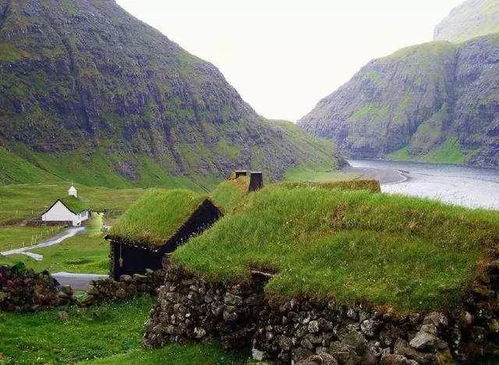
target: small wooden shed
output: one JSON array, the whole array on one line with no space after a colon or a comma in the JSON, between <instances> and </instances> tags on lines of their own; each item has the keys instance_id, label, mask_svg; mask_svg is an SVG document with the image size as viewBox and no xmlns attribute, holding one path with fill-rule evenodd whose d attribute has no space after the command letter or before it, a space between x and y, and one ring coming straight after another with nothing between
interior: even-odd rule
<instances>
[{"instance_id":1,"label":"small wooden shed","mask_svg":"<svg viewBox=\"0 0 499 365\"><path fill-rule=\"evenodd\" d=\"M111 229L106 239L110 241L110 269L112 277L116 279L125 274L144 273L147 269L156 270L160 269L165 255L173 252L178 246L187 241L193 236L199 234L208 228L222 216L220 209L206 196L187 190L156 190L148 192L132 205Z\"/></svg>"}]
</instances>

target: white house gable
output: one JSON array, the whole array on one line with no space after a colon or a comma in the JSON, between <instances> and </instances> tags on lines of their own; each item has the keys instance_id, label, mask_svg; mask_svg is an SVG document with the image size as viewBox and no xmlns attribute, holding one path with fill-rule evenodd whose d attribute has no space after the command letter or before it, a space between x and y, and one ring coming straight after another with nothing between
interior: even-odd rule
<instances>
[{"instance_id":1,"label":"white house gable","mask_svg":"<svg viewBox=\"0 0 499 365\"><path fill-rule=\"evenodd\" d=\"M42 220L47 222L51 221L56 222L72 222L73 225L80 225L82 218L77 214L75 214L68 209L61 201L57 201L47 212L42 215Z\"/></svg>"}]
</instances>

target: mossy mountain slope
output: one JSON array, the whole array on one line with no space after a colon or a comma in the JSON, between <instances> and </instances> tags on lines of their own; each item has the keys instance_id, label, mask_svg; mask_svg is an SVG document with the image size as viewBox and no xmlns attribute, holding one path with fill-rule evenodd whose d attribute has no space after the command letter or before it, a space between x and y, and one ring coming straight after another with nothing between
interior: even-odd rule
<instances>
[{"instance_id":1,"label":"mossy mountain slope","mask_svg":"<svg viewBox=\"0 0 499 365\"><path fill-rule=\"evenodd\" d=\"M172 177L187 177L205 186L236 167L264 169L277 178L288 168L311 160L334 166L338 160L331 146L308 137L294 127L266 120L258 115L227 82L216 67L190 54L162 34L131 16L111 0L0 0L0 146L4 146L3 157L9 155L11 168L0 171L0 181L19 182L30 179L29 170L40 177L47 173L66 180L75 176L77 181L109 186L146 185L168 185ZM24 159L22 175L13 160L17 158ZM78 165L78 171L71 170Z\"/></svg>"},{"instance_id":2,"label":"mossy mountain slope","mask_svg":"<svg viewBox=\"0 0 499 365\"><path fill-rule=\"evenodd\" d=\"M450 14L435 27L434 36L434 40L441 41L462 42L476 37L499 32L499 1L495 0L468 0L452 10Z\"/></svg>"},{"instance_id":3,"label":"mossy mountain slope","mask_svg":"<svg viewBox=\"0 0 499 365\"><path fill-rule=\"evenodd\" d=\"M473 39L461 44L446 42L432 42L403 49L387 57L371 61L364 67L347 83L325 98L307 115L300 120L299 124L314 135L333 139L344 153L352 157L363 158L383 157L389 154L409 159L453 163L464 163L477 166L499 167L499 33Z\"/></svg>"}]
</instances>

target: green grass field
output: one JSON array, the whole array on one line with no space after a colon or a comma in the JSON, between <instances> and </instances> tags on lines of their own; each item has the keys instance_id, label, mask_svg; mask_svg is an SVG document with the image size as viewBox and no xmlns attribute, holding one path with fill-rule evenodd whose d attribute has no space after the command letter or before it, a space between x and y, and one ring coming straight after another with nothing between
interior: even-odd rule
<instances>
[{"instance_id":1,"label":"green grass field","mask_svg":"<svg viewBox=\"0 0 499 365\"><path fill-rule=\"evenodd\" d=\"M8 185L0 186L0 225L5 225L20 222L39 217L43 212L53 204L56 199L67 196L67 190L70 185L58 183L60 184L42 184ZM91 187L75 184L78 190L79 198L93 210L98 211L102 211L106 210L123 212L125 210L143 194L146 190L141 188L127 189L112 189L101 187Z\"/></svg>"},{"instance_id":2,"label":"green grass field","mask_svg":"<svg viewBox=\"0 0 499 365\"><path fill-rule=\"evenodd\" d=\"M85 364L166 364L189 365L202 364L225 365L243 363L241 355L232 354L222 351L216 344L208 344L189 346L172 345L156 350L148 351L141 349L140 344L146 319L155 299L150 297L141 297L127 303L112 303L86 309L73 307L50 310L37 313L24 314L0 312L0 364L73 364L81 361ZM66 310L69 316L66 320L59 319L58 314L61 310Z\"/></svg>"},{"instance_id":3,"label":"green grass field","mask_svg":"<svg viewBox=\"0 0 499 365\"><path fill-rule=\"evenodd\" d=\"M249 268L266 268L279 272L266 287L268 293L278 295L308 294L317 297L332 295L344 302L362 300L381 306L390 306L402 312L437 309L455 304L476 273L478 261L486 256L486 252L499 244L499 212L474 210L444 205L434 201L362 191L343 191L311 186L299 187L274 185L248 196L235 213L224 217L203 235L196 237L173 254L174 260L201 275L223 280L249 278Z\"/></svg>"},{"instance_id":4,"label":"green grass field","mask_svg":"<svg viewBox=\"0 0 499 365\"><path fill-rule=\"evenodd\" d=\"M26 246L31 246L55 235L64 229L61 227L35 227L15 226L5 227L0 226L0 251L5 251Z\"/></svg>"},{"instance_id":5,"label":"green grass field","mask_svg":"<svg viewBox=\"0 0 499 365\"><path fill-rule=\"evenodd\" d=\"M38 254L43 255L43 261L37 261L24 255L0 256L0 265L4 264L11 265L17 262L22 262L28 267L38 271L48 270L51 272L57 272L61 271L79 273L84 273L107 274L109 270L109 244L104 239L101 231L102 223L102 216L98 214L93 214L85 232L74 236L56 245L29 251ZM27 227L16 227L17 231L22 232L31 229ZM1 232L5 228L0 228Z\"/></svg>"}]
</instances>

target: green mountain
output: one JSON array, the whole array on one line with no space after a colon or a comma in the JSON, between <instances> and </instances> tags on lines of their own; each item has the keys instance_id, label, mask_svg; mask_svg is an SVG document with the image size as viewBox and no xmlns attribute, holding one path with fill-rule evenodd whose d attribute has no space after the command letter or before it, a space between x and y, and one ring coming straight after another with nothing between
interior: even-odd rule
<instances>
[{"instance_id":1,"label":"green mountain","mask_svg":"<svg viewBox=\"0 0 499 365\"><path fill-rule=\"evenodd\" d=\"M342 152L353 158L394 158L446 163L463 163L476 166L499 167L499 32L472 39L463 43L452 43L445 41L437 41L406 48L384 58L373 60L364 67L348 82L336 91L319 102L311 112L297 123L313 134L334 140Z\"/></svg>"},{"instance_id":2,"label":"green mountain","mask_svg":"<svg viewBox=\"0 0 499 365\"><path fill-rule=\"evenodd\" d=\"M435 27L434 36L434 40L439 41L444 40L454 42L462 42L470 39L476 37L499 32L499 1L495 0L468 0L452 10L450 14Z\"/></svg>"},{"instance_id":3,"label":"green mountain","mask_svg":"<svg viewBox=\"0 0 499 365\"><path fill-rule=\"evenodd\" d=\"M259 116L227 82L216 67L190 54L156 30L134 18L117 5L114 0L0 0L0 183L36 182L65 179L87 184L118 187L163 185L170 186L200 185L206 188L235 168L262 169L275 179L282 176L288 168L311 163L332 168L343 163L331 144L309 136L291 123L269 121Z\"/></svg>"}]
</instances>

